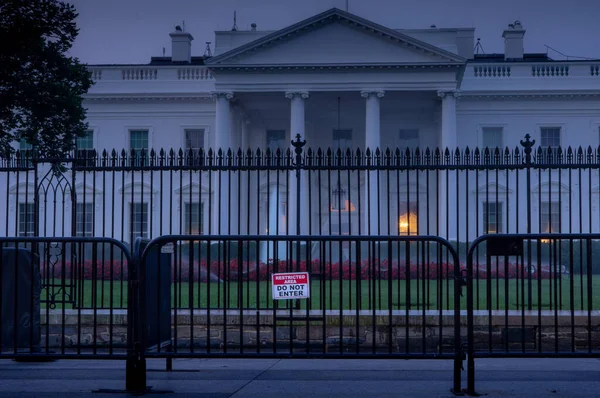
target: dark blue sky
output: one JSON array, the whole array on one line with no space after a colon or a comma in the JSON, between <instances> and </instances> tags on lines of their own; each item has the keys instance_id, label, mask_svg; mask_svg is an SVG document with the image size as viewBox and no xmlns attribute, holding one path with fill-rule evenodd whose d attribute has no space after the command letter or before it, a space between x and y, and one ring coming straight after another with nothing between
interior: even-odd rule
<instances>
[{"instance_id":1,"label":"dark blue sky","mask_svg":"<svg viewBox=\"0 0 600 398\"><path fill-rule=\"evenodd\" d=\"M253 22L258 23L258 29L276 30L333 7L345 9L346 0L113 0L70 0L80 12L78 23L80 34L72 50L73 55L90 64L135 63L148 63L151 56L162 56L162 46L170 56L170 32L184 20L186 28L194 37L192 55L203 55L206 40L214 43L214 30L230 30L233 23L233 11L237 10L237 21L239 29L248 29ZM508 24L519 19L527 31L525 38L525 52L545 52L548 45L568 55L600 58L600 0L349 0L349 11L362 17L392 28L426 28L433 24L439 27L474 27L486 53L503 52L502 32ZM564 59L560 55L550 51L549 55L556 59Z\"/></svg>"}]
</instances>

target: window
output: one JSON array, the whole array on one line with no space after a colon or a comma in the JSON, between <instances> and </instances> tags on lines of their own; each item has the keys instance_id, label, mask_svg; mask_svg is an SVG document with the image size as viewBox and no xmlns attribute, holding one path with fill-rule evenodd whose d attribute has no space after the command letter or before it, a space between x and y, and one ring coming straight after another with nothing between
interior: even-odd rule
<instances>
[{"instance_id":1,"label":"window","mask_svg":"<svg viewBox=\"0 0 600 398\"><path fill-rule=\"evenodd\" d=\"M287 148L286 141L286 135L285 130L267 130L267 147L274 153L277 149L281 149L282 153Z\"/></svg>"},{"instance_id":2,"label":"window","mask_svg":"<svg viewBox=\"0 0 600 398\"><path fill-rule=\"evenodd\" d=\"M357 210L353 203L351 203L348 196L348 192L346 186L341 184L339 180L333 187L331 195L331 203L330 207L331 211L348 212L353 212Z\"/></svg>"},{"instance_id":3,"label":"window","mask_svg":"<svg viewBox=\"0 0 600 398\"><path fill-rule=\"evenodd\" d=\"M204 214L203 207L204 209L203 203L185 203L184 220L185 230L184 234L195 235L199 235L203 233L203 218Z\"/></svg>"},{"instance_id":4,"label":"window","mask_svg":"<svg viewBox=\"0 0 600 398\"><path fill-rule=\"evenodd\" d=\"M561 127L543 127L540 131L541 135L541 139L540 146L546 148L550 147L553 149L558 148L561 144Z\"/></svg>"},{"instance_id":5,"label":"window","mask_svg":"<svg viewBox=\"0 0 600 398\"><path fill-rule=\"evenodd\" d=\"M26 139L22 138L19 143L20 159L19 163L19 167L32 167L31 156L33 155L30 153L26 153L26 151L30 151L33 150L33 145L29 144Z\"/></svg>"},{"instance_id":6,"label":"window","mask_svg":"<svg viewBox=\"0 0 600 398\"><path fill-rule=\"evenodd\" d=\"M199 156L199 150L204 148L204 129L187 129L184 131L185 145L185 153L186 165L200 165Z\"/></svg>"},{"instance_id":7,"label":"window","mask_svg":"<svg viewBox=\"0 0 600 398\"><path fill-rule=\"evenodd\" d=\"M132 164L140 166L146 165L148 164L149 134L147 130L130 130L130 147L132 154ZM144 161L142 164L142 156L144 156Z\"/></svg>"},{"instance_id":8,"label":"window","mask_svg":"<svg viewBox=\"0 0 600 398\"><path fill-rule=\"evenodd\" d=\"M94 159L95 153L93 145L93 130L88 130L85 136L78 137L76 141L76 164L80 166L94 166Z\"/></svg>"},{"instance_id":9,"label":"window","mask_svg":"<svg viewBox=\"0 0 600 398\"><path fill-rule=\"evenodd\" d=\"M18 236L34 236L35 230L35 205L32 203L19 203L18 226Z\"/></svg>"},{"instance_id":10,"label":"window","mask_svg":"<svg viewBox=\"0 0 600 398\"><path fill-rule=\"evenodd\" d=\"M483 228L485 233L503 233L503 226L502 222L503 218L503 203L499 202L483 202Z\"/></svg>"},{"instance_id":11,"label":"window","mask_svg":"<svg viewBox=\"0 0 600 398\"><path fill-rule=\"evenodd\" d=\"M482 148L496 149L497 148L503 148L504 144L503 135L503 127L482 127Z\"/></svg>"},{"instance_id":12,"label":"window","mask_svg":"<svg viewBox=\"0 0 600 398\"><path fill-rule=\"evenodd\" d=\"M352 145L352 129L333 129L333 149L336 153L340 149L343 153L348 149L350 149ZM371 148L371 150L375 150L377 148Z\"/></svg>"},{"instance_id":13,"label":"window","mask_svg":"<svg viewBox=\"0 0 600 398\"><path fill-rule=\"evenodd\" d=\"M76 203L76 211L75 230L76 236L93 236L93 203Z\"/></svg>"},{"instance_id":14,"label":"window","mask_svg":"<svg viewBox=\"0 0 600 398\"><path fill-rule=\"evenodd\" d=\"M29 144L25 138L22 138L19 143L19 150L24 151L33 149L33 147L30 143Z\"/></svg>"},{"instance_id":15,"label":"window","mask_svg":"<svg viewBox=\"0 0 600 398\"><path fill-rule=\"evenodd\" d=\"M132 237L132 243L135 238L139 237L148 238L148 203L130 203L130 229Z\"/></svg>"},{"instance_id":16,"label":"window","mask_svg":"<svg viewBox=\"0 0 600 398\"><path fill-rule=\"evenodd\" d=\"M400 205L400 212L398 222L398 229L399 235L418 235L418 204L414 202L409 203L403 202Z\"/></svg>"},{"instance_id":17,"label":"window","mask_svg":"<svg viewBox=\"0 0 600 398\"><path fill-rule=\"evenodd\" d=\"M540 231L542 233L551 233L560 232L560 208L558 202L542 202L540 212L540 222L541 220Z\"/></svg>"},{"instance_id":18,"label":"window","mask_svg":"<svg viewBox=\"0 0 600 398\"><path fill-rule=\"evenodd\" d=\"M418 148L420 144L419 139L419 129L400 129L398 137L399 139L399 143L398 148L403 152L408 149L412 151Z\"/></svg>"},{"instance_id":19,"label":"window","mask_svg":"<svg viewBox=\"0 0 600 398\"><path fill-rule=\"evenodd\" d=\"M84 136L80 137L77 138L76 145L78 150L89 150L93 149L93 130L88 130Z\"/></svg>"}]
</instances>

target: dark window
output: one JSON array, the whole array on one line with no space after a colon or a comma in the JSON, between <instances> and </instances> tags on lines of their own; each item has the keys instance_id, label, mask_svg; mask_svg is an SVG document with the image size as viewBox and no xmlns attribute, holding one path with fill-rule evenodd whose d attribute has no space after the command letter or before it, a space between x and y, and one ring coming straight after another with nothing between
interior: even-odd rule
<instances>
[{"instance_id":1,"label":"dark window","mask_svg":"<svg viewBox=\"0 0 600 398\"><path fill-rule=\"evenodd\" d=\"M484 226L483 228L485 233L503 233L502 215L503 217L503 204L499 202L483 202L483 222Z\"/></svg>"}]
</instances>

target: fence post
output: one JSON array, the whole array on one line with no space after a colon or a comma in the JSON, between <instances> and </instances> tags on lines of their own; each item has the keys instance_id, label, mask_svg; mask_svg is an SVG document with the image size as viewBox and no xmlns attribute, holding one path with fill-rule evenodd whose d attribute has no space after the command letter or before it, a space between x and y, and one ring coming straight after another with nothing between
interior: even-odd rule
<instances>
[{"instance_id":1,"label":"fence post","mask_svg":"<svg viewBox=\"0 0 600 398\"><path fill-rule=\"evenodd\" d=\"M296 211L296 234L299 235L301 234L301 193L302 171L303 161L302 156L303 148L306 144L306 140L301 140L301 134L296 134L296 140L291 142L294 147L295 157L294 166L296 166L296 190L295 194L296 206L295 213Z\"/></svg>"},{"instance_id":2,"label":"fence post","mask_svg":"<svg viewBox=\"0 0 600 398\"><path fill-rule=\"evenodd\" d=\"M526 166L526 192L527 198L526 202L527 222L527 234L531 234L532 229L531 193L531 186L532 148L535 143L535 140L530 140L531 136L527 133L525 136L525 140L521 140L520 143L524 148L524 162ZM531 272L528 271L528 310L532 310L532 285ZM527 249L527 270L531 270L531 240L528 240Z\"/></svg>"},{"instance_id":3,"label":"fence post","mask_svg":"<svg viewBox=\"0 0 600 398\"><path fill-rule=\"evenodd\" d=\"M145 358L142 358L144 347L141 346L141 327L140 320L141 310L139 300L139 276L138 269L139 259L132 256L130 265L127 298L128 296L127 315L127 349L126 372L126 392L144 392L147 390L146 381L146 363Z\"/></svg>"},{"instance_id":4,"label":"fence post","mask_svg":"<svg viewBox=\"0 0 600 398\"><path fill-rule=\"evenodd\" d=\"M475 366L473 354L474 354L474 306L473 273L473 254L478 243L476 241L471 243L470 247L467 248L467 274L466 278L467 298L467 388L466 393L470 395L477 395L475 391Z\"/></svg>"},{"instance_id":5,"label":"fence post","mask_svg":"<svg viewBox=\"0 0 600 398\"><path fill-rule=\"evenodd\" d=\"M302 177L302 171L303 161L302 156L303 148L306 143L306 140L301 140L301 134L296 134L296 140L291 142L294 147L295 156L294 165L296 168L296 190L295 194L296 196L295 200L296 228L296 235L298 236L302 233L301 224L303 219L301 215ZM301 246L299 238L296 241L295 270L299 272ZM300 309L301 300L295 300L295 309Z\"/></svg>"}]
</instances>

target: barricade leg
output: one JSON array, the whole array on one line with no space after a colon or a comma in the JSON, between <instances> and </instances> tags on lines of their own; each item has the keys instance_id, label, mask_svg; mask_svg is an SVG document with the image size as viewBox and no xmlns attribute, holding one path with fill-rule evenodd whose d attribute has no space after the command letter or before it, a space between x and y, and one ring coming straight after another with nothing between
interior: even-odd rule
<instances>
[{"instance_id":1,"label":"barricade leg","mask_svg":"<svg viewBox=\"0 0 600 398\"><path fill-rule=\"evenodd\" d=\"M126 362L126 388L127 392L144 392L147 390L146 379L146 361L141 359L136 355L135 358L128 358Z\"/></svg>"}]
</instances>

